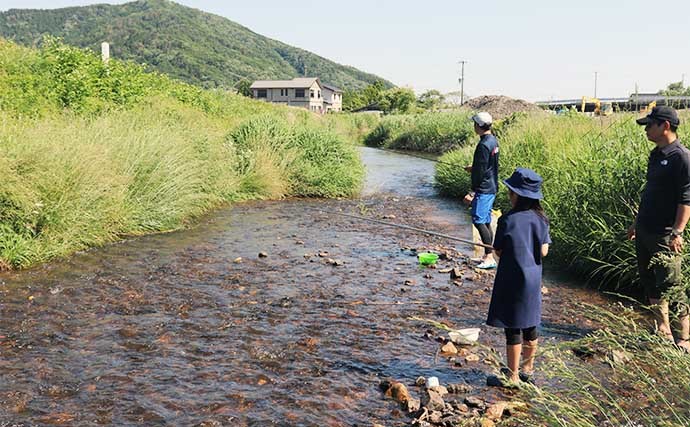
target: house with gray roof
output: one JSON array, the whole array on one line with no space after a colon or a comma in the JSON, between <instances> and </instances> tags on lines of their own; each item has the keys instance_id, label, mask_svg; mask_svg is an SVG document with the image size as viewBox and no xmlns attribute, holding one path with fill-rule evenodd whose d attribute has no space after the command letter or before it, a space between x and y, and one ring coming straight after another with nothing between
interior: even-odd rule
<instances>
[{"instance_id":1,"label":"house with gray roof","mask_svg":"<svg viewBox=\"0 0 690 427\"><path fill-rule=\"evenodd\" d=\"M250 87L252 91L253 98L269 102L304 108L317 113L325 113L323 95L324 87L318 78L294 78L291 80L256 80Z\"/></svg>"}]
</instances>

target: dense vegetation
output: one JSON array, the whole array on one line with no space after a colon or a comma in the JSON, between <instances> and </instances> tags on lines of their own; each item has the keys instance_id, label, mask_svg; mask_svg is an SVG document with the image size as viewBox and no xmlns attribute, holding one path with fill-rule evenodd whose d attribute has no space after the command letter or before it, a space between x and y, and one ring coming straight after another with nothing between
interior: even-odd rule
<instances>
[{"instance_id":1,"label":"dense vegetation","mask_svg":"<svg viewBox=\"0 0 690 427\"><path fill-rule=\"evenodd\" d=\"M121 5L97 5L49 10L10 10L0 14L0 35L28 46L38 45L45 34L60 37L68 44L100 52L100 44L104 41L111 42L111 54L116 58L147 64L154 69L187 82L209 88L217 87L228 88L236 86L243 79L250 81L257 79L287 79L306 75L319 77L322 81L347 89L362 88L380 78L348 66L340 65L307 51L267 38L225 18L183 6L167 0L139 0ZM388 82L383 82L386 87L393 86Z\"/></svg>"},{"instance_id":2,"label":"dense vegetation","mask_svg":"<svg viewBox=\"0 0 690 427\"><path fill-rule=\"evenodd\" d=\"M371 107L384 113L406 113L410 111L415 107L416 97L412 89L406 88L387 88L385 82L381 81L377 81L361 89L353 89L345 90L343 97L343 109L346 111L355 111L367 107Z\"/></svg>"},{"instance_id":3,"label":"dense vegetation","mask_svg":"<svg viewBox=\"0 0 690 427\"><path fill-rule=\"evenodd\" d=\"M515 425L530 426L554 426L585 427L614 426L690 426L690 357L656 334L641 313L628 307L615 307L611 310L579 303L580 311L602 327L583 338L554 345L546 345L538 356L538 370L554 385L526 386L521 397L530 402L529 411L519 415Z\"/></svg>"},{"instance_id":4,"label":"dense vegetation","mask_svg":"<svg viewBox=\"0 0 690 427\"><path fill-rule=\"evenodd\" d=\"M364 143L369 146L392 149L402 149L440 154L452 149L470 143L474 134L470 112L463 111L452 113L430 113L399 115L391 115L384 117L381 121L365 138Z\"/></svg>"},{"instance_id":5,"label":"dense vegetation","mask_svg":"<svg viewBox=\"0 0 690 427\"><path fill-rule=\"evenodd\" d=\"M251 198L277 198L288 196L346 197L358 192L364 171L354 147L343 135L354 139L372 123L339 116L326 119L303 110L280 107L219 91L205 90L150 72L135 64L113 61L105 65L93 54L47 39L41 50L31 50L0 39L0 160L3 185L0 191L0 267L22 267L127 235L183 228L193 218L229 201Z\"/></svg>"},{"instance_id":6,"label":"dense vegetation","mask_svg":"<svg viewBox=\"0 0 690 427\"><path fill-rule=\"evenodd\" d=\"M683 81L671 83L666 87L668 88L659 91L659 95L670 96L690 96L690 87L685 87Z\"/></svg>"},{"instance_id":7,"label":"dense vegetation","mask_svg":"<svg viewBox=\"0 0 690 427\"><path fill-rule=\"evenodd\" d=\"M633 114L616 117L610 124L579 115L559 116L524 116L505 129L501 136L501 179L507 178L517 166L531 167L544 177L545 207L552 222L553 256L551 260L591 279L596 284L608 284L614 286L629 286L636 280L636 264L633 244L625 239L625 232L634 217L644 182L647 158L653 144L647 141L643 130L635 124ZM469 175L459 166L470 163L474 147L470 145L444 155L437 167L436 180L441 192L459 198L469 190ZM500 191L497 199L499 207L505 210L509 208L506 191Z\"/></svg>"}]
</instances>

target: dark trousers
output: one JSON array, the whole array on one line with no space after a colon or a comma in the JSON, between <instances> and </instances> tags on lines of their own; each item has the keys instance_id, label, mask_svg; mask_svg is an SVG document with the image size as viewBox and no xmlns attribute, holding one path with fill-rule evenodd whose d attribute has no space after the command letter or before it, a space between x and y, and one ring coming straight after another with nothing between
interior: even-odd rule
<instances>
[{"instance_id":1,"label":"dark trousers","mask_svg":"<svg viewBox=\"0 0 690 427\"><path fill-rule=\"evenodd\" d=\"M671 287L680 283L681 277L681 258L678 254L674 254L669 250L670 233L656 233L650 232L639 226L636 228L635 243L640 281L647 297L654 299L661 299L662 295ZM657 254L661 254L662 259L651 261ZM687 301L674 301L685 303ZM663 255L667 253L668 257Z\"/></svg>"}]
</instances>

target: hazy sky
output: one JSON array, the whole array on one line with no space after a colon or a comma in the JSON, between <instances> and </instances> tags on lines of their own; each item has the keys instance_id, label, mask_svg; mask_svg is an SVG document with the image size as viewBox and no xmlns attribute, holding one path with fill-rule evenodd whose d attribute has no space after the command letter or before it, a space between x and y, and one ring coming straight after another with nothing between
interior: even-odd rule
<instances>
[{"instance_id":1,"label":"hazy sky","mask_svg":"<svg viewBox=\"0 0 690 427\"><path fill-rule=\"evenodd\" d=\"M178 0L179 3L224 16L258 33L310 51L342 64L350 65L385 78L398 85L411 87L418 93L431 88L446 92L459 90L460 60L465 60L465 93L471 95L500 94L532 101L593 96L597 72L597 96L602 97L624 97L635 91L636 83L640 92L655 92L674 81L690 81L690 1L668 0L657 3L639 0L619 1L487 0L470 2L459 0L349 0L345 1L275 0L229 1ZM82 0L0 0L0 11L12 8L54 8L105 2ZM112 4L126 1L105 1Z\"/></svg>"}]
</instances>

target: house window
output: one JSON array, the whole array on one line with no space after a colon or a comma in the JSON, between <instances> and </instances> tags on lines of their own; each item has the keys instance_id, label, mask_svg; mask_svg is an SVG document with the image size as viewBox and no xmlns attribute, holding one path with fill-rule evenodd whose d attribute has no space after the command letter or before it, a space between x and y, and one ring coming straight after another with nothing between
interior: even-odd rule
<instances>
[{"instance_id":1,"label":"house window","mask_svg":"<svg viewBox=\"0 0 690 427\"><path fill-rule=\"evenodd\" d=\"M315 93L314 92L313 90L310 90L310 97L313 98L314 98Z\"/></svg>"},{"instance_id":2,"label":"house window","mask_svg":"<svg viewBox=\"0 0 690 427\"><path fill-rule=\"evenodd\" d=\"M267 90L265 89L258 89L257 92L257 98L267 98Z\"/></svg>"},{"instance_id":3,"label":"house window","mask_svg":"<svg viewBox=\"0 0 690 427\"><path fill-rule=\"evenodd\" d=\"M321 97L321 91L318 91L317 94L317 98L320 99Z\"/></svg>"},{"instance_id":4,"label":"house window","mask_svg":"<svg viewBox=\"0 0 690 427\"><path fill-rule=\"evenodd\" d=\"M305 90L303 89L295 89L295 97L298 98L304 98L305 96Z\"/></svg>"},{"instance_id":5,"label":"house window","mask_svg":"<svg viewBox=\"0 0 690 427\"><path fill-rule=\"evenodd\" d=\"M285 96L284 97L288 96L288 89L281 89L281 96Z\"/></svg>"}]
</instances>

